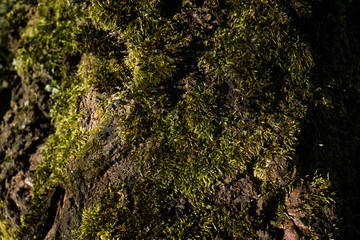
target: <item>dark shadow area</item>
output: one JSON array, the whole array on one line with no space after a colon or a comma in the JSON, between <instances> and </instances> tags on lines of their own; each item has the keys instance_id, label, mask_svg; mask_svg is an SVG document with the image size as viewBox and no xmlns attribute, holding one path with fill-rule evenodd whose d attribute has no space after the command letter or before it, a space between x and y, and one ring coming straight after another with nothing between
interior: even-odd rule
<instances>
[{"instance_id":1,"label":"dark shadow area","mask_svg":"<svg viewBox=\"0 0 360 240\"><path fill-rule=\"evenodd\" d=\"M296 167L301 177L313 176L317 170L324 176L328 174L335 194L337 214L340 221L339 234L335 239L356 239L360 232L357 219L360 215L360 166L359 162L360 154L360 118L359 67L360 61L359 57L360 25L359 17L360 3L353 1L346 4L341 1L333 0L331 1L319 1L312 6L310 17L303 18L296 14L292 16L298 24L301 35L311 47L311 52L313 53L314 65L310 80L313 87L313 95L308 104L307 116L303 121L297 151L298 158Z\"/></svg>"},{"instance_id":2,"label":"dark shadow area","mask_svg":"<svg viewBox=\"0 0 360 240\"><path fill-rule=\"evenodd\" d=\"M45 214L44 214L46 217L46 221L44 221L45 225L41 228L39 230L42 234L40 235L45 236L47 232L48 233L53 225L56 216L59 208L62 206L63 200L65 194L65 190L61 187L57 186L53 192L51 193L50 202L47 206L47 210Z\"/></svg>"},{"instance_id":3,"label":"dark shadow area","mask_svg":"<svg viewBox=\"0 0 360 240\"><path fill-rule=\"evenodd\" d=\"M2 88L4 89L0 89L0 122L2 121L5 114L9 109L10 108L11 90L8 88ZM1 81L0 83L1 85Z\"/></svg>"},{"instance_id":4,"label":"dark shadow area","mask_svg":"<svg viewBox=\"0 0 360 240\"><path fill-rule=\"evenodd\" d=\"M181 10L182 4L182 0L163 0L161 3L161 8L160 6L161 11L161 15L165 17L171 18L172 17Z\"/></svg>"},{"instance_id":5,"label":"dark shadow area","mask_svg":"<svg viewBox=\"0 0 360 240\"><path fill-rule=\"evenodd\" d=\"M44 210L39 214L39 221L35 224L35 226L32 230L31 228L32 234L36 233L41 239L45 239L45 237L51 229L54 223L56 217L59 213L59 209L62 207L64 199L65 191L65 189L60 186L58 186L52 190L48 197L48 201L45 204ZM20 236L22 240L23 239L29 239L26 237ZM24 234L28 234L30 233L26 233Z\"/></svg>"}]
</instances>

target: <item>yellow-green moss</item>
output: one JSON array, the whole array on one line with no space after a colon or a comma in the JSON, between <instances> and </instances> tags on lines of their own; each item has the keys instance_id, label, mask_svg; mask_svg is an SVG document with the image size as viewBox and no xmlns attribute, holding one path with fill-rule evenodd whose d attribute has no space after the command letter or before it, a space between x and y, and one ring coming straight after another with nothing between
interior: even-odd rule
<instances>
[{"instance_id":1,"label":"yellow-green moss","mask_svg":"<svg viewBox=\"0 0 360 240\"><path fill-rule=\"evenodd\" d=\"M77 171L84 171L86 164L95 168L88 171L88 177L79 173L78 178L94 185L110 159L101 153L87 164L86 154L101 148L102 144L94 135L110 116L115 119L122 146L114 146L120 152L119 156L138 165L141 177L129 185L110 186L89 209L83 209L82 223L74 232L75 239L137 239L152 238L189 239L206 238L257 239L257 230L271 228L275 239L288 216L285 202L288 194L301 185L308 187L306 200L307 215L301 220L304 225L303 237L316 238L310 227L315 220L320 205L328 207L334 205L330 180L325 177L347 154L338 140L334 140L342 118L347 117L346 94L337 95L344 84L356 94L359 90L355 77L356 67L345 67L343 56L337 57L334 48L340 52L346 39L322 31L324 39L316 35L321 29L315 27L308 31L313 12L321 13L317 6L323 6L325 1L280 1L276 0L176 1L175 6L167 11L171 1L160 0L122 1L64 1L40 0L21 36L20 46L16 54L18 73L27 78L38 77L53 90L51 113L54 129L44 150L44 158L36 173L33 205L24 222L23 232L31 228L32 222L40 220L40 210L50 189L63 182L70 184L66 171L66 163L74 156ZM230 204L215 207L215 186L223 186L240 178L251 182L254 193L250 200L235 207ZM83 118L79 104L91 91L96 92L99 120L98 128L89 130L80 124ZM166 207L173 201L182 201L187 212L177 217L169 216ZM345 25L341 16L334 14L334 24L340 33ZM259 211L257 201L270 198L268 209ZM321 237L332 237L338 231L331 225ZM349 140L348 152L358 146L358 136ZM335 62L320 63L328 53ZM330 49L316 50L316 40ZM318 125L331 122L329 129L318 129ZM334 149L321 150L325 140ZM346 160L349 169L354 160ZM341 5L339 0L331 0L333 4ZM302 168L301 163L307 163L308 169ZM345 75L337 74L331 67ZM317 159L313 165L310 159ZM311 144L305 142L310 137ZM333 134L326 135L327 130Z\"/></svg>"},{"instance_id":2,"label":"yellow-green moss","mask_svg":"<svg viewBox=\"0 0 360 240\"><path fill-rule=\"evenodd\" d=\"M6 218L6 217L1 215L0 218L0 237L4 239L15 240L18 232L18 229L14 227L11 227ZM2 208L3 202L4 201L0 200L0 209Z\"/></svg>"}]
</instances>

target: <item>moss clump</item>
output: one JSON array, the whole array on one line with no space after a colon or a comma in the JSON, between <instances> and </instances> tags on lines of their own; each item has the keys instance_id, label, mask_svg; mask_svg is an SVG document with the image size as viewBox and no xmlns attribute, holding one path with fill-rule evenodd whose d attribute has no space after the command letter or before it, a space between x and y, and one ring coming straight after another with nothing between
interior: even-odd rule
<instances>
[{"instance_id":1,"label":"moss clump","mask_svg":"<svg viewBox=\"0 0 360 240\"><path fill-rule=\"evenodd\" d=\"M358 180L355 173L343 177L355 164L358 136L350 137L348 133L359 130L357 110L349 105L351 101L358 102L357 65L346 61L348 57L358 64L358 59L351 51L359 46L351 38L356 36L357 30L349 30L346 18L352 1L280 1L276 0L176 1L158 0L124 1L65 1L39 0L37 6L21 1L13 10L31 9L27 26L22 31L16 54L18 74L25 80L36 78L51 92L51 114L54 130L49 137L43 153L44 158L37 170L34 184L32 205L22 224L20 236L24 238L55 236L63 229L55 224L48 229L32 224L41 220L41 214L53 205L55 196L60 196L63 206L54 209L54 216L64 217L64 209L71 209L81 215L78 225L71 227L75 239L213 238L218 239L277 239L289 234L311 239L336 237L339 230L336 224L334 198L340 203L338 215L350 220L350 214L344 207L349 201L349 193L339 190L345 183ZM349 127L340 127L343 119ZM312 27L312 20L320 24Z\"/></svg>"},{"instance_id":2,"label":"moss clump","mask_svg":"<svg viewBox=\"0 0 360 240\"><path fill-rule=\"evenodd\" d=\"M6 220L2 219L0 219L0 235L2 238L11 240L16 239L17 233L17 229L12 228L7 225Z\"/></svg>"}]
</instances>

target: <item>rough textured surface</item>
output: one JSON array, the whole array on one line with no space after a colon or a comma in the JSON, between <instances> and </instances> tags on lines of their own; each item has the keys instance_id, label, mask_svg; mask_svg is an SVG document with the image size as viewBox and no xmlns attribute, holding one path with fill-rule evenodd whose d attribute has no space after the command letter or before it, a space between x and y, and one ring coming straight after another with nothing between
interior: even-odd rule
<instances>
[{"instance_id":1,"label":"rough textured surface","mask_svg":"<svg viewBox=\"0 0 360 240\"><path fill-rule=\"evenodd\" d=\"M7 88L2 91L11 93L11 98L9 106L5 112L0 127L0 154L4 160L1 164L0 187L1 195L4 202L4 213L13 227L20 223L20 216L25 215L28 211L28 207L31 197L34 173L42 158L42 150L45 140L49 133L50 129L49 106L47 102L49 99L42 88L41 83L37 83L29 84L21 81L17 77ZM1 101L6 101L6 98Z\"/></svg>"},{"instance_id":2,"label":"rough textured surface","mask_svg":"<svg viewBox=\"0 0 360 240\"><path fill-rule=\"evenodd\" d=\"M360 234L356 220L359 214L359 183L360 115L359 54L360 26L358 14L360 7L358 1L322 0L185 0L71 1L39 0L35 1L0 1L0 238L9 239L318 239L353 239Z\"/></svg>"}]
</instances>

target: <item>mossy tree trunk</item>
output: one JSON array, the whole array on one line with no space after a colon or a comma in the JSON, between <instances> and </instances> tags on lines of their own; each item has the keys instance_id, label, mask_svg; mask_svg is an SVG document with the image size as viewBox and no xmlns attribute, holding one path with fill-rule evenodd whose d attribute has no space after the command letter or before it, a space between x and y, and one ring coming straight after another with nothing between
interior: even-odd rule
<instances>
[{"instance_id":1,"label":"mossy tree trunk","mask_svg":"<svg viewBox=\"0 0 360 240\"><path fill-rule=\"evenodd\" d=\"M341 0L133 0L121 1L40 0L36 1L15 1L2 22L1 47L8 50L3 54L1 71L0 148L1 231L2 237L26 239L297 239L352 239L359 234L356 218L359 214L359 139L360 121L359 51L360 23L357 15L360 5L357 1Z\"/></svg>"}]
</instances>

